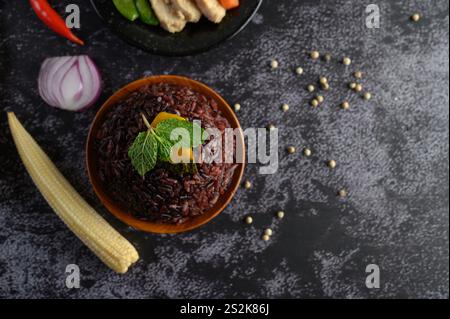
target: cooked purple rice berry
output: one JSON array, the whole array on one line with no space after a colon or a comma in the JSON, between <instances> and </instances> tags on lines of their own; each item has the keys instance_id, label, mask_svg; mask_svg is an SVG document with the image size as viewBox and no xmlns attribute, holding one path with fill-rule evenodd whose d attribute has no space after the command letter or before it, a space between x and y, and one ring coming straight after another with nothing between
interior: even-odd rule
<instances>
[{"instance_id":1,"label":"cooked purple rice berry","mask_svg":"<svg viewBox=\"0 0 450 319\"><path fill-rule=\"evenodd\" d=\"M179 115L191 121L200 119L203 129L214 127L223 131L231 126L226 118L221 114L215 101L186 87L164 84L146 86L134 92L111 108L97 134L95 142L97 163L100 178L110 197L119 202L122 207L141 220L174 224L181 224L194 217L203 214L217 203L219 197L223 195L229 186L237 166L233 164L197 164L197 170L187 172L174 169L174 165L161 163L143 178L134 169L128 156L128 150L138 133L147 130L141 118L141 112L151 121L159 112L167 112Z\"/></svg>"}]
</instances>

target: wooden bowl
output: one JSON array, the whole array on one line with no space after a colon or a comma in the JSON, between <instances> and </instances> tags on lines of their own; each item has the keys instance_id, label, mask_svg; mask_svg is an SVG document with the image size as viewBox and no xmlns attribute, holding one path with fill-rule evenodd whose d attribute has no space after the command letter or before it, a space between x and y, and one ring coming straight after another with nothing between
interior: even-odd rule
<instances>
[{"instance_id":1,"label":"wooden bowl","mask_svg":"<svg viewBox=\"0 0 450 319\"><path fill-rule=\"evenodd\" d=\"M157 233L178 233L192 230L205 224L222 212L232 199L240 185L244 170L245 164L245 153L244 138L241 126L234 112L224 99L217 93L207 86L199 82L184 77L168 75L166 76L154 76L142 79L131 83L121 89L111 96L104 104L97 113L91 126L87 140L86 151L86 161L87 169L90 181L96 194L105 207L115 216L123 222L137 229L148 232ZM175 85L186 86L210 98L215 100L224 117L228 120L232 128L238 128L240 133L237 137L241 143L236 143L237 147L242 147L241 151L235 154L243 154L241 159L238 159L239 165L235 172L230 185L226 193L220 197L216 204L202 215L193 218L184 223L178 225L150 222L137 219L133 215L127 208L120 205L111 197L107 193L99 177L96 158L96 150L94 144L95 137L98 130L105 120L105 116L112 107L131 93L146 85L161 83L177 84Z\"/></svg>"}]
</instances>

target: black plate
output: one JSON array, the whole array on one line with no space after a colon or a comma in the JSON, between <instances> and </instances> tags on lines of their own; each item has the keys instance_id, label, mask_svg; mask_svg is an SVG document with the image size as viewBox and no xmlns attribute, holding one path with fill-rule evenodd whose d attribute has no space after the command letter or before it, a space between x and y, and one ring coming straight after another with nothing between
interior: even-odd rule
<instances>
[{"instance_id":1,"label":"black plate","mask_svg":"<svg viewBox=\"0 0 450 319\"><path fill-rule=\"evenodd\" d=\"M242 0L239 8L228 11L226 16L220 24L215 24L208 21L203 17L197 24L189 23L183 31L175 34L171 34L159 27L147 26L139 21L131 22L122 17L113 4L112 0L90 0L93 6L98 14L112 31L131 44L152 53L156 54L174 56L183 56L203 52L238 34L248 23L257 11L263 0Z\"/></svg>"}]
</instances>

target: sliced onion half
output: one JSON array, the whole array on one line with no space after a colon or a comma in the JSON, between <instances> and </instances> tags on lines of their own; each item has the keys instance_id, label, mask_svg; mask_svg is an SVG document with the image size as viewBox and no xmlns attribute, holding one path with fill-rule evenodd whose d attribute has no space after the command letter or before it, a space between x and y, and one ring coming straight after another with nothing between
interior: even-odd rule
<instances>
[{"instance_id":1,"label":"sliced onion half","mask_svg":"<svg viewBox=\"0 0 450 319\"><path fill-rule=\"evenodd\" d=\"M101 88L101 76L95 64L90 57L83 55L71 57L70 56L49 58L44 61L41 67L38 80L39 94L46 103L54 107L71 111L82 111L93 105L100 96Z\"/></svg>"}]
</instances>

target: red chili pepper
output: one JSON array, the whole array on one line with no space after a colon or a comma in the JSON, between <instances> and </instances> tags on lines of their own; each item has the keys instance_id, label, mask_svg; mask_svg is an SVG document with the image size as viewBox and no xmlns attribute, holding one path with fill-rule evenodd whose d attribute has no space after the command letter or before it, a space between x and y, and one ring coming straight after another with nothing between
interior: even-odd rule
<instances>
[{"instance_id":1,"label":"red chili pepper","mask_svg":"<svg viewBox=\"0 0 450 319\"><path fill-rule=\"evenodd\" d=\"M67 26L65 22L62 18L50 5L47 0L30 0L31 5L37 15L51 30L75 43L80 45L84 45L84 42L72 33L72 32Z\"/></svg>"}]
</instances>

